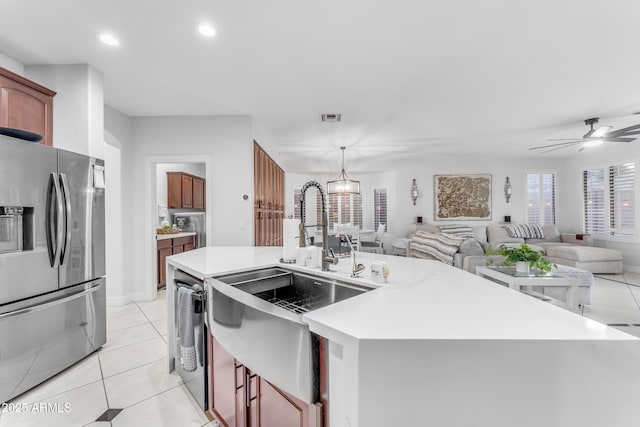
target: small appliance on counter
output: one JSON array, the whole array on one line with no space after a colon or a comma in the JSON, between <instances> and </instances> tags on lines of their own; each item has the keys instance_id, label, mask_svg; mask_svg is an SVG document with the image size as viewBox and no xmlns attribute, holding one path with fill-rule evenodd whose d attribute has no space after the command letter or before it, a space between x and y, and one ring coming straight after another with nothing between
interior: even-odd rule
<instances>
[{"instance_id":1,"label":"small appliance on counter","mask_svg":"<svg viewBox=\"0 0 640 427\"><path fill-rule=\"evenodd\" d=\"M172 220L172 224L174 224L183 232L196 232L194 249L197 249L206 246L206 217L205 212L199 211L178 211L170 210Z\"/></svg>"}]
</instances>

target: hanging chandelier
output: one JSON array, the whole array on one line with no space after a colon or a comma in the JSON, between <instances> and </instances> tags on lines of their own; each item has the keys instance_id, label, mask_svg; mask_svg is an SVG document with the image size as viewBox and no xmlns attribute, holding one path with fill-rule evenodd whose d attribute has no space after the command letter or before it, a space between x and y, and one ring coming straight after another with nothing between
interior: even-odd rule
<instances>
[{"instance_id":1,"label":"hanging chandelier","mask_svg":"<svg viewBox=\"0 0 640 427\"><path fill-rule=\"evenodd\" d=\"M342 150L342 170L340 175L335 179L327 182L327 190L328 194L360 194L360 182L356 180L350 179L347 175L345 171L344 164L344 152L346 148L343 146L339 148Z\"/></svg>"}]
</instances>

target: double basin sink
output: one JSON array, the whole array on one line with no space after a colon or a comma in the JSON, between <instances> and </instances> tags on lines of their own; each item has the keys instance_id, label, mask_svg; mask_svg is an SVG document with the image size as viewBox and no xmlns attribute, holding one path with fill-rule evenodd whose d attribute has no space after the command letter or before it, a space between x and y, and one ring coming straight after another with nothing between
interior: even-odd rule
<instances>
[{"instance_id":1,"label":"double basin sink","mask_svg":"<svg viewBox=\"0 0 640 427\"><path fill-rule=\"evenodd\" d=\"M319 398L320 352L320 337L310 332L308 325L301 319L303 314L367 292L371 288L279 267L272 267L239 273L229 274L207 279L207 317L209 330L219 343L239 361L256 373L283 390L308 403L317 402Z\"/></svg>"}]
</instances>

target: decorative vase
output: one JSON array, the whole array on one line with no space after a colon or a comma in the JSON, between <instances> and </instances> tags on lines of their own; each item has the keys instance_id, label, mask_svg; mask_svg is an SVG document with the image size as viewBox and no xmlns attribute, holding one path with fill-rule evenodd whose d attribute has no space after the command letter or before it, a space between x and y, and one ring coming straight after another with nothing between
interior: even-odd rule
<instances>
[{"instance_id":1,"label":"decorative vase","mask_svg":"<svg viewBox=\"0 0 640 427\"><path fill-rule=\"evenodd\" d=\"M516 262L515 265L516 272L521 273L529 273L530 268L530 264L528 262L524 262L520 261L522 262Z\"/></svg>"}]
</instances>

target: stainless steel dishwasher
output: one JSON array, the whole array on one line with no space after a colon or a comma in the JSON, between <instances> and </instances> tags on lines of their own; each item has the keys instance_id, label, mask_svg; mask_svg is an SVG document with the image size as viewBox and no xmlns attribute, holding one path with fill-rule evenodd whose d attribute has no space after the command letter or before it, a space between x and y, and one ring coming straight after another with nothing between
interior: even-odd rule
<instances>
[{"instance_id":1,"label":"stainless steel dishwasher","mask_svg":"<svg viewBox=\"0 0 640 427\"><path fill-rule=\"evenodd\" d=\"M194 398L203 410L207 410L208 403L207 388L207 345L206 341L208 332L205 323L205 296L204 285L202 281L177 269L174 274L174 313L173 326L175 331L174 354L175 369ZM193 345L195 352L195 360L182 360L181 355L181 339L185 338L180 336L180 313L181 309L178 296L180 287L191 291L190 309L193 328Z\"/></svg>"}]
</instances>

